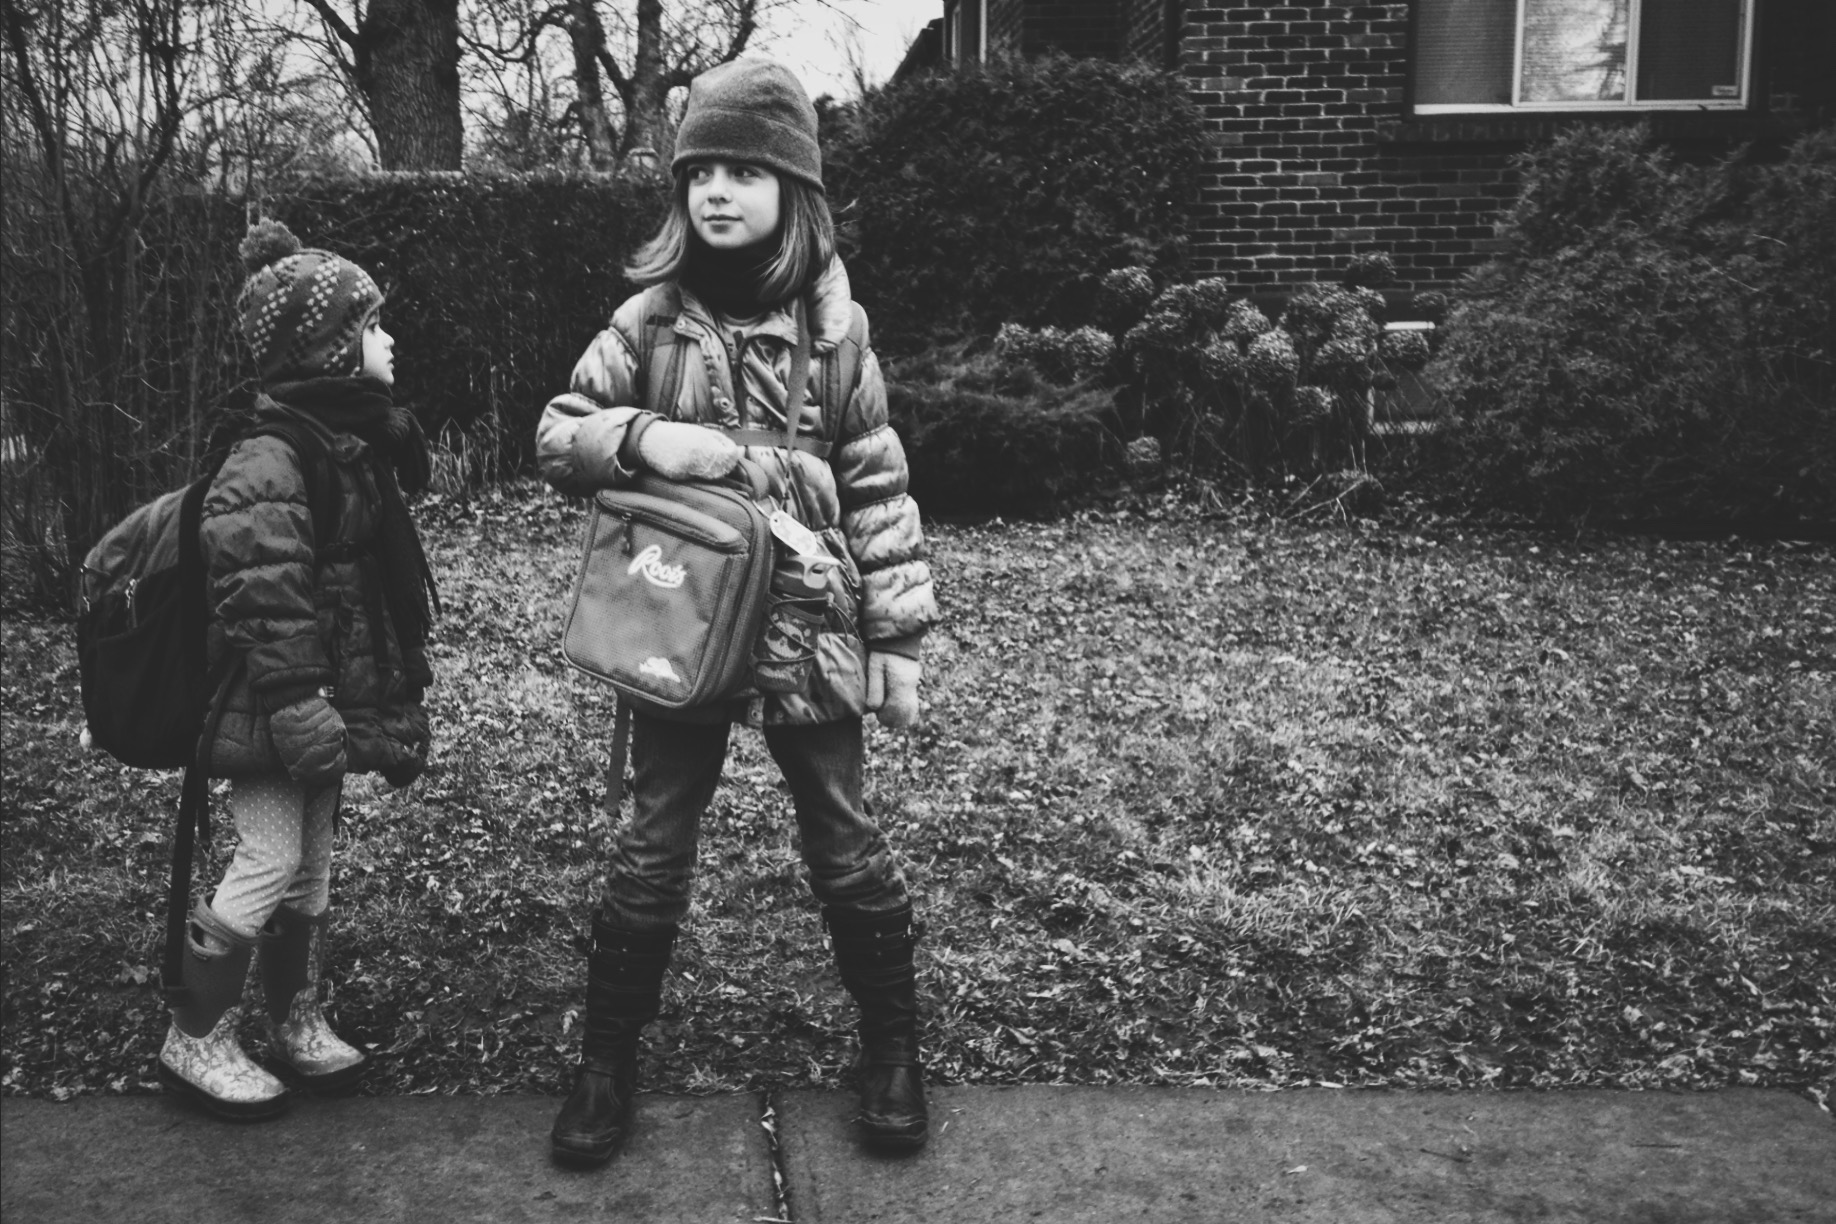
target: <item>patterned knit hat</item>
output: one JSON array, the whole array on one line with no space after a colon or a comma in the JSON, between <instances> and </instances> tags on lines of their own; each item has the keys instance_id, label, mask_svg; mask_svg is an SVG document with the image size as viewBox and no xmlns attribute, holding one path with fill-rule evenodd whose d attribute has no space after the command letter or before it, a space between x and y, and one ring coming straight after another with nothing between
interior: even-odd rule
<instances>
[{"instance_id":1,"label":"patterned knit hat","mask_svg":"<svg viewBox=\"0 0 1836 1224\"><path fill-rule=\"evenodd\" d=\"M712 68L693 79L677 136L672 170L679 170L687 161L716 159L751 162L797 178L818 190L823 190L817 114L799 80L787 69L772 61L742 58Z\"/></svg>"},{"instance_id":2,"label":"patterned knit hat","mask_svg":"<svg viewBox=\"0 0 1836 1224\"><path fill-rule=\"evenodd\" d=\"M238 250L250 274L237 299L243 335L249 344L264 382L353 375L361 364L361 335L368 320L381 305L382 295L372 278L360 267L327 251L302 248L296 236L282 223L265 219L250 228Z\"/></svg>"}]
</instances>

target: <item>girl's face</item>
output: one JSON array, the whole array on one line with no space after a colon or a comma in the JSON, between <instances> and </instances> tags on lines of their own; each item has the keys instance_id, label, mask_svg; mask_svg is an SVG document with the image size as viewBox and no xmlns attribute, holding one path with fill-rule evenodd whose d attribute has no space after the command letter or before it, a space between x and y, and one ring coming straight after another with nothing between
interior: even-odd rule
<instances>
[{"instance_id":1,"label":"girl's face","mask_svg":"<svg viewBox=\"0 0 1836 1224\"><path fill-rule=\"evenodd\" d=\"M382 328L379 318L374 318L366 325L361 338L362 362L359 373L377 379L387 386L393 386L393 353L394 339Z\"/></svg>"},{"instance_id":2,"label":"girl's face","mask_svg":"<svg viewBox=\"0 0 1836 1224\"><path fill-rule=\"evenodd\" d=\"M781 188L778 176L764 167L744 162L711 160L690 163L687 170L688 212L695 232L711 249L734 250L770 239L778 230L781 212Z\"/></svg>"}]
</instances>

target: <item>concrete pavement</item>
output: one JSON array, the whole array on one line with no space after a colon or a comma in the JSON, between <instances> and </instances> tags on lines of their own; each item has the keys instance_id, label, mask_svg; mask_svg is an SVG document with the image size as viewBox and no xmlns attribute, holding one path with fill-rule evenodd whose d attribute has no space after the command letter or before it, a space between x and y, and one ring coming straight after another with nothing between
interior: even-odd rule
<instances>
[{"instance_id":1,"label":"concrete pavement","mask_svg":"<svg viewBox=\"0 0 1836 1224\"><path fill-rule=\"evenodd\" d=\"M9 1224L91 1221L360 1224L372 1221L507 1222L563 1220L722 1224L780 1219L773 1173L781 1177L795 1224L978 1224L982 1221L1403 1224L1425 1221L1665 1224L1836 1224L1836 1123L1804 1099L1782 1092L1738 1089L1708 1093L1293 1091L1064 1087L933 1089L933 1142L915 1158L883 1158L861 1150L849 1129L850 1099L830 1091L773 1094L777 1151L763 1125L764 1096L641 1097L635 1139L605 1170L582 1173L555 1168L546 1157L546 1131L558 1100L531 1096L302 1099L278 1122L226 1126L166 1097L80 1098L69 1103L0 1099L0 1216Z\"/></svg>"}]
</instances>

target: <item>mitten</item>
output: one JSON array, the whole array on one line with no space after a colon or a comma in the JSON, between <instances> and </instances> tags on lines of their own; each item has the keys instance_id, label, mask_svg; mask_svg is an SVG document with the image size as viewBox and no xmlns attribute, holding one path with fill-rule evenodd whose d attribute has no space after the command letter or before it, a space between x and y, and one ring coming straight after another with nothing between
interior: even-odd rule
<instances>
[{"instance_id":1,"label":"mitten","mask_svg":"<svg viewBox=\"0 0 1836 1224\"><path fill-rule=\"evenodd\" d=\"M422 691L419 685L411 685L409 691L410 702L402 711L406 733L401 740L405 753L398 759L382 768L381 773L390 786L400 789L412 784L426 769L430 736L426 712L419 703Z\"/></svg>"},{"instance_id":2,"label":"mitten","mask_svg":"<svg viewBox=\"0 0 1836 1224\"><path fill-rule=\"evenodd\" d=\"M919 711L918 693L922 670L920 661L902 655L869 650L867 664L867 707L875 711L882 725L895 729L911 727L917 723Z\"/></svg>"},{"instance_id":3,"label":"mitten","mask_svg":"<svg viewBox=\"0 0 1836 1224\"><path fill-rule=\"evenodd\" d=\"M385 780L390 786L398 789L407 787L415 781L424 771L426 763L423 757L414 756L399 760L383 768L381 772Z\"/></svg>"},{"instance_id":4,"label":"mitten","mask_svg":"<svg viewBox=\"0 0 1836 1224\"><path fill-rule=\"evenodd\" d=\"M713 480L724 476L737 465L741 457L741 448L730 437L716 430L691 423L657 420L643 430L637 441L638 457L652 470L663 477L674 480Z\"/></svg>"},{"instance_id":5,"label":"mitten","mask_svg":"<svg viewBox=\"0 0 1836 1224\"><path fill-rule=\"evenodd\" d=\"M269 716L270 737L290 778L310 788L327 787L342 778L347 768L346 731L343 719L324 697L315 693L275 709Z\"/></svg>"}]
</instances>

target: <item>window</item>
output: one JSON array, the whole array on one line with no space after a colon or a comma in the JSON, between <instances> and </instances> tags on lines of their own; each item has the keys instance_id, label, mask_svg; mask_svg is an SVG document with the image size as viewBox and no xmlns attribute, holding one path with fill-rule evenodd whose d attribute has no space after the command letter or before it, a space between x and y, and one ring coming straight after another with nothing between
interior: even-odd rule
<instances>
[{"instance_id":1,"label":"window","mask_svg":"<svg viewBox=\"0 0 1836 1224\"><path fill-rule=\"evenodd\" d=\"M1754 0L1416 0L1414 7L1414 109L1417 114L1622 109L1739 109L1748 105Z\"/></svg>"},{"instance_id":2,"label":"window","mask_svg":"<svg viewBox=\"0 0 1836 1224\"><path fill-rule=\"evenodd\" d=\"M950 62L963 63L973 59L985 61L987 57L987 0L946 0L944 26L944 58Z\"/></svg>"}]
</instances>

